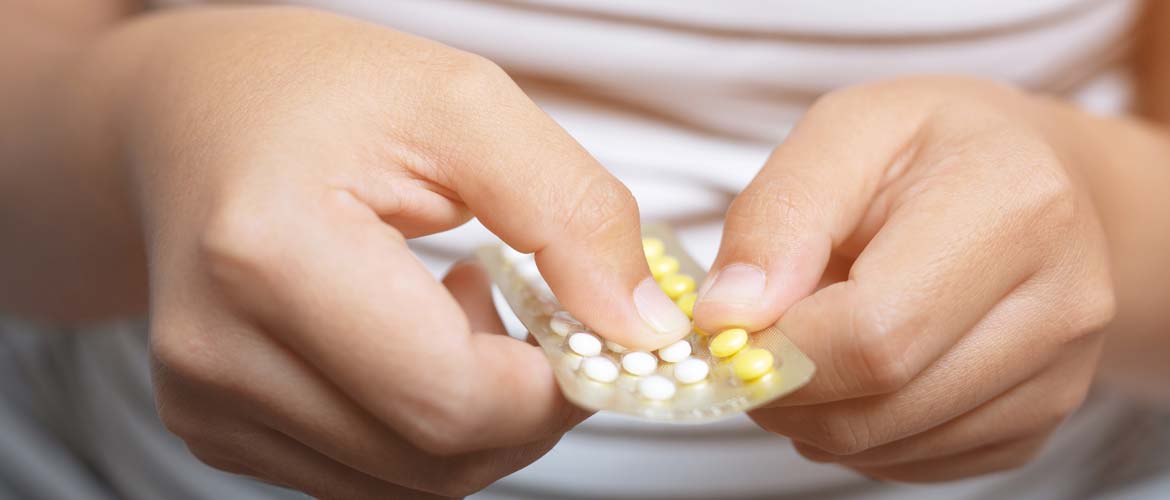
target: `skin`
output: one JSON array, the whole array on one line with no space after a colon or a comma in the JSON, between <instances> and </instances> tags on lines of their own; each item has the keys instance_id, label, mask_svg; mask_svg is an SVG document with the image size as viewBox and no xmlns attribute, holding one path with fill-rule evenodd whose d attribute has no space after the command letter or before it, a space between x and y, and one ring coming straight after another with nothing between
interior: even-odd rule
<instances>
[{"instance_id":1,"label":"skin","mask_svg":"<svg viewBox=\"0 0 1170 500\"><path fill-rule=\"evenodd\" d=\"M47 316L85 319L135 306L122 297L101 302L99 290L77 290L74 305L50 299L52 288L35 282L65 277L52 270L59 262L104 279L105 267L127 269L143 252L120 254L114 249L143 245L149 278L150 340L157 405L162 420L205 463L330 498L464 496L535 460L587 414L565 402L539 349L501 334L484 277L476 268L458 267L440 284L406 247L405 239L453 228L474 215L515 249L536 254L537 264L568 309L624 344L650 350L676 341L690 330L686 318L653 282L642 252L637 205L627 190L530 101L499 68L478 56L340 16L293 8L223 9L169 12L125 23L73 52L63 50L51 81L67 111L28 115L37 129L65 144L16 143L9 156L20 171L7 175L40 195L20 195L4 211L48 226L28 228L11 218L5 227L32 240L5 263L31 291L5 287L5 308ZM58 221L41 215L67 211L56 204L89 201L91 185L107 189L93 207L72 206L79 219L61 226L91 234L97 248L34 238ZM653 332L643 305L658 298L679 322L677 331ZM126 283L107 292L134 294L143 284ZM111 259L91 263L78 250ZM70 158L105 158L81 166Z\"/></svg>"},{"instance_id":2,"label":"skin","mask_svg":"<svg viewBox=\"0 0 1170 500\"><path fill-rule=\"evenodd\" d=\"M538 350L502 336L482 271L458 264L441 283L430 276L404 246L405 239L452 228L475 216L512 246L536 253L539 267L568 308L612 340L634 347L664 346L682 334L655 332L635 294L649 274L641 255L637 207L628 191L534 105L497 67L479 57L387 29L332 15L293 8L205 8L136 16L134 4L110 0L88 4L24 0L0 5L0 62L24 70L1 79L0 236L24 244L0 246L0 308L56 322L83 322L149 311L158 413L198 458L218 468L299 489L322 498L451 497L466 495L535 460L586 415L563 401ZM847 88L820 99L731 207L712 280L732 267L765 273L758 300L721 300L707 292L695 307L700 328L762 327L776 321L821 368L810 387L751 415L765 429L790 437L809 459L841 463L873 477L904 481L944 481L1025 464L1096 381L1109 382L1153 404L1166 396L1148 381L1166 380L1170 290L1170 201L1170 144L1163 128L1135 119L1099 119L1049 99L990 83L950 77L915 77ZM1141 94L1150 118L1166 117L1165 29L1148 29Z\"/></svg>"}]
</instances>

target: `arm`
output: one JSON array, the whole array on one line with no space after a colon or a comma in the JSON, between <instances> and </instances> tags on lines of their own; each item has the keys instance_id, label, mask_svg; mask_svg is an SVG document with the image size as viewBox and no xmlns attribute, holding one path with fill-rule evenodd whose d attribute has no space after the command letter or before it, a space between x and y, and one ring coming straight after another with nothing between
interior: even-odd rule
<instances>
[{"instance_id":1,"label":"arm","mask_svg":"<svg viewBox=\"0 0 1170 500\"><path fill-rule=\"evenodd\" d=\"M8 68L0 79L0 155L0 242L0 310L50 320L93 320L113 315L139 313L145 308L147 282L142 241L118 166L116 142L102 114L106 96L77 87L84 82L66 77L79 62L84 51L139 8L133 0L68 1L64 0L10 0L0 3L0 67Z\"/></svg>"},{"instance_id":2,"label":"arm","mask_svg":"<svg viewBox=\"0 0 1170 500\"><path fill-rule=\"evenodd\" d=\"M1102 120L1094 132L1102 146L1101 168L1088 170L1109 238L1118 309L1115 321L1108 327L1100 374L1103 380L1143 400L1163 406L1170 405L1170 397L1165 390L1165 382L1170 379L1170 365L1164 362L1170 355L1170 128L1170 26L1170 4L1150 0L1136 57L1137 67L1138 113L1148 121L1137 119Z\"/></svg>"},{"instance_id":3,"label":"arm","mask_svg":"<svg viewBox=\"0 0 1170 500\"><path fill-rule=\"evenodd\" d=\"M707 332L735 324L759 329L774 322L817 363L818 373L807 387L751 415L764 429L793 438L797 450L812 460L844 464L874 478L919 482L945 481L1017 467L1038 453L1053 430L1079 406L1093 384L1104 379L1153 404L1170 404L1165 389L1170 351L1170 136L1163 125L1135 117L1100 118L1050 98L975 80L921 76L863 85L831 93L814 105L729 209L719 255L694 307L696 323ZM1151 30L1142 49L1142 108L1148 118L1167 118L1166 29ZM1161 27L1167 24L1165 3L1153 6Z\"/></svg>"}]
</instances>

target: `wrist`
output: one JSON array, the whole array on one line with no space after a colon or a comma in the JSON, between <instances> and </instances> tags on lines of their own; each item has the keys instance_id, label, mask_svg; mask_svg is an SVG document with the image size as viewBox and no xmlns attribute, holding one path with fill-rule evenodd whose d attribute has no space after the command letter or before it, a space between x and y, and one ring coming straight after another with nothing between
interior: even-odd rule
<instances>
[{"instance_id":1,"label":"wrist","mask_svg":"<svg viewBox=\"0 0 1170 500\"><path fill-rule=\"evenodd\" d=\"M1117 306L1117 317L1106 329L1107 338L1099 378L1137 398L1163 405L1168 404L1161 382L1170 376L1170 368L1163 363L1170 351L1170 310L1166 307L1170 302L1170 157L1170 136L1165 129L1136 119L1097 117L1082 113L1075 121L1075 139L1083 145L1075 151L1082 156L1076 165L1085 180L1107 238Z\"/></svg>"}]
</instances>

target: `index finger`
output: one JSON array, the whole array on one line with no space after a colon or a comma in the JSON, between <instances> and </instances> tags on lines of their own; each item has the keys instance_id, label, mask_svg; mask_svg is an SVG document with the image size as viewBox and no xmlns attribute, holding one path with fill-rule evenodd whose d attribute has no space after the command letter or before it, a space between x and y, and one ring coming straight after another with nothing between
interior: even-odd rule
<instances>
[{"instance_id":1,"label":"index finger","mask_svg":"<svg viewBox=\"0 0 1170 500\"><path fill-rule=\"evenodd\" d=\"M510 104L497 107L496 115L471 117L466 125L473 132L461 135L470 139L452 147L447 156L445 181L486 227L518 251L535 254L537 265L559 300L575 315L607 338L631 348L649 350L667 345L690 333L690 321L652 279L642 248L638 205L629 190L594 159L554 121L517 91L504 97Z\"/></svg>"}]
</instances>

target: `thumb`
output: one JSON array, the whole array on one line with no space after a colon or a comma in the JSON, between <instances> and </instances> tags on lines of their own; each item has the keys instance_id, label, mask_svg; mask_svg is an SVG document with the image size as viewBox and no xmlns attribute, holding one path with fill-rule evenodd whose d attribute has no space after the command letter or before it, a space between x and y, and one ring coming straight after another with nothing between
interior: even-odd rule
<instances>
[{"instance_id":1,"label":"thumb","mask_svg":"<svg viewBox=\"0 0 1170 500\"><path fill-rule=\"evenodd\" d=\"M756 332L776 322L786 309L815 290L834 250L851 240L868 213L881 213L871 208L886 171L905 157L920 120L856 113L856 107L842 109L842 98L825 100L813 107L789 137L776 149L756 177L734 201L728 211L719 253L699 293L694 309L696 326L709 332L736 325ZM841 144L843 136L848 138L848 145Z\"/></svg>"}]
</instances>

